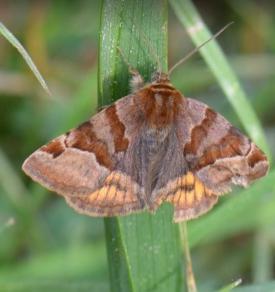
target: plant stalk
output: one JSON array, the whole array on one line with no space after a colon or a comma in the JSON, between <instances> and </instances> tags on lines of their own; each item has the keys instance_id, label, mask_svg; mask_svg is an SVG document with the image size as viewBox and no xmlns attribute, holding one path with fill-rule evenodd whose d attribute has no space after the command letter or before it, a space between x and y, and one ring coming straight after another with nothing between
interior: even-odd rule
<instances>
[{"instance_id":1,"label":"plant stalk","mask_svg":"<svg viewBox=\"0 0 275 292\"><path fill-rule=\"evenodd\" d=\"M183 244L183 250L185 262L185 267L187 291L190 292L197 292L197 290L195 278L192 265L192 261L191 256L188 239L187 223L185 222L183 222L180 226L180 230L181 240Z\"/></svg>"}]
</instances>

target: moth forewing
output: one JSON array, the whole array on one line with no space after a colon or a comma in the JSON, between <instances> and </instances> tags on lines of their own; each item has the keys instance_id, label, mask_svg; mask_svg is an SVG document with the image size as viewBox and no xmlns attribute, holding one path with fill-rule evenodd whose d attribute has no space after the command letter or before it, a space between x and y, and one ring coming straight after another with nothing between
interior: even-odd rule
<instances>
[{"instance_id":1,"label":"moth forewing","mask_svg":"<svg viewBox=\"0 0 275 292\"><path fill-rule=\"evenodd\" d=\"M211 209L217 201L219 196L230 191L233 185L245 186L266 174L268 170L268 160L259 148L224 118L206 105L190 98L185 98L170 82L167 74L159 73L154 76L152 83L136 88L134 92L102 110L86 122L35 151L24 163L23 170L33 179L47 188L64 196L68 204L80 213L92 216L112 216L125 215L144 210L154 211L162 202L170 202L174 207L174 221L178 222L195 218ZM139 82L143 79L135 77Z\"/></svg>"}]
</instances>

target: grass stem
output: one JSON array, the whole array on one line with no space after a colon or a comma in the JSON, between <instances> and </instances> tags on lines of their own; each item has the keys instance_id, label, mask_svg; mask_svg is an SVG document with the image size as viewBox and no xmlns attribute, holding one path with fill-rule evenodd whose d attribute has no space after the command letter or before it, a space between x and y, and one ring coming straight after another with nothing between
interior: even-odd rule
<instances>
[{"instance_id":1,"label":"grass stem","mask_svg":"<svg viewBox=\"0 0 275 292\"><path fill-rule=\"evenodd\" d=\"M183 222L180 226L180 232L181 240L183 244L183 248L185 263L186 283L188 292L197 292L197 290L195 278L192 265L192 261L190 251L188 239L187 223L185 222Z\"/></svg>"}]
</instances>

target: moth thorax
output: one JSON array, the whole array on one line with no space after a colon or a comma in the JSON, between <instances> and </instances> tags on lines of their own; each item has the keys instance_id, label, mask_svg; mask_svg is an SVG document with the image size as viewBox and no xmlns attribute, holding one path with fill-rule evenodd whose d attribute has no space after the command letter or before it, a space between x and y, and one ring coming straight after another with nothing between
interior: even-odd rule
<instances>
[{"instance_id":1,"label":"moth thorax","mask_svg":"<svg viewBox=\"0 0 275 292\"><path fill-rule=\"evenodd\" d=\"M154 126L158 128L162 128L168 126L172 124L174 120L174 100L172 96L161 93L155 93L153 96L154 103L154 107L150 113L149 118L150 121L152 126Z\"/></svg>"},{"instance_id":2,"label":"moth thorax","mask_svg":"<svg viewBox=\"0 0 275 292\"><path fill-rule=\"evenodd\" d=\"M152 154L153 154L159 151L161 147L165 142L166 141L170 131L170 128L167 127L159 129L160 128L149 128L147 129L143 138L149 153Z\"/></svg>"}]
</instances>

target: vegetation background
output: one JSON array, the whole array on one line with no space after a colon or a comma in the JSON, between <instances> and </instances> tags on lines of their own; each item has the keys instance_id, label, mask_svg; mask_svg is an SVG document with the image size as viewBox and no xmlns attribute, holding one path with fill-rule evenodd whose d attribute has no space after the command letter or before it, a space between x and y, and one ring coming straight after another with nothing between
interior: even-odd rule
<instances>
[{"instance_id":1,"label":"vegetation background","mask_svg":"<svg viewBox=\"0 0 275 292\"><path fill-rule=\"evenodd\" d=\"M0 291L91 291L109 291L108 264L106 253L104 224L102 219L90 218L77 214L65 204L64 200L29 180L21 171L22 162L34 150L49 140L89 118L97 109L97 78L98 38L100 27L101 1L0 1L0 19L16 36L28 51L53 92L52 98L46 95L19 54L4 38L0 38ZM275 221L275 173L271 168L270 174L247 190L238 190L221 200L212 212L188 224L191 250L195 275L200 291L213 291L241 277L245 285L254 285L242 291L275 291L274 277ZM271 154L274 158L275 134L275 56L275 35L274 4L270 1L197 1L193 2L210 30L215 32L233 20L233 25L219 37L218 41L241 83L264 129ZM236 126L244 130L236 113L229 104L217 81L199 54L176 70L171 82L187 96L195 97L205 102L222 114ZM168 13L169 59L170 66L189 52L194 45L170 6ZM245 118L247 108L242 108Z\"/></svg>"}]
</instances>

